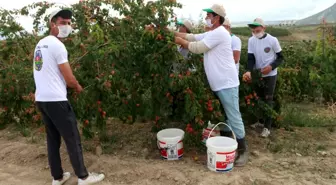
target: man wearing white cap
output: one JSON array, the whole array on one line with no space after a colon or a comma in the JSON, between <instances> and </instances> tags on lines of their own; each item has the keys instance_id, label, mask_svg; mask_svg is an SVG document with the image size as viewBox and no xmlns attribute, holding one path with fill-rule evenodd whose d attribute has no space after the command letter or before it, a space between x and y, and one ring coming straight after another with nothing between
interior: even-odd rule
<instances>
[{"instance_id":1,"label":"man wearing white cap","mask_svg":"<svg viewBox=\"0 0 336 185\"><path fill-rule=\"evenodd\" d=\"M239 64L241 52L241 46L242 44L240 38L235 35L231 32L231 25L230 20L226 17L223 25L226 29L227 30L228 30L231 35L232 40L231 45L233 52L234 59L238 73L239 76Z\"/></svg>"},{"instance_id":2,"label":"man wearing white cap","mask_svg":"<svg viewBox=\"0 0 336 185\"><path fill-rule=\"evenodd\" d=\"M185 21L178 21L177 23L179 30L180 33L186 33L190 34L193 27L193 26L192 22L188 20L183 20ZM186 59L188 59L189 50L187 48L179 47L178 46L178 50L181 55ZM189 68L190 71L195 72L196 70L195 66L193 64L191 68Z\"/></svg>"},{"instance_id":3,"label":"man wearing white cap","mask_svg":"<svg viewBox=\"0 0 336 185\"><path fill-rule=\"evenodd\" d=\"M188 48L190 52L199 54L204 53L204 67L207 78L211 88L219 98L224 109L228 119L228 123L237 137L238 147L238 157L235 162L235 166L244 166L248 160L247 146L245 140L245 130L241 115L239 108L239 80L233 56L231 45L231 38L230 34L222 25L225 20L225 8L221 5L215 4L210 8L203 10L207 12L206 21L208 26L212 30L201 34L188 34L175 32L175 42L185 48Z\"/></svg>"},{"instance_id":4,"label":"man wearing white cap","mask_svg":"<svg viewBox=\"0 0 336 185\"><path fill-rule=\"evenodd\" d=\"M191 21L187 20L183 20L185 21L178 21L177 23L179 30L180 33L186 33L190 34L193 26L192 25ZM178 49L182 56L186 59L188 56L189 50L187 48L179 47Z\"/></svg>"},{"instance_id":5,"label":"man wearing white cap","mask_svg":"<svg viewBox=\"0 0 336 185\"><path fill-rule=\"evenodd\" d=\"M60 155L61 137L62 137L66 145L72 166L78 179L78 185L87 185L96 183L101 181L105 178L103 174L88 173L84 163L80 137L77 125L76 117L72 108L67 98L67 86L74 89L78 94L84 90L74 76L68 61L68 54L65 46L60 39L68 37L72 30L71 23L72 11L64 9L58 9L51 13L49 21L50 35L40 40L35 49L34 54L34 77L36 89L35 95L35 99L37 106L41 112L46 129L47 139L48 156L49 164L53 178L52 185L63 185L71 176L69 172L63 172Z\"/></svg>"},{"instance_id":6,"label":"man wearing white cap","mask_svg":"<svg viewBox=\"0 0 336 185\"><path fill-rule=\"evenodd\" d=\"M248 59L247 72L243 76L244 81L252 81L251 71L255 70L259 70L262 74L262 78L264 86L260 87L257 91L258 96L262 98L272 109L273 107L273 95L275 90L277 77L277 68L284 60L281 47L277 38L265 32L266 28L264 22L261 18L257 18L250 24L248 24L252 31L253 36L249 39L248 44ZM263 122L266 124L261 134L262 137L268 137L270 134L271 125L273 120L271 116L265 115ZM259 126L259 123L255 124ZM254 80L259 80L258 78ZM264 113L267 114L267 112Z\"/></svg>"},{"instance_id":7,"label":"man wearing white cap","mask_svg":"<svg viewBox=\"0 0 336 185\"><path fill-rule=\"evenodd\" d=\"M178 21L177 24L179 28L179 32L184 33L191 33L191 31L193 27L193 25L191 21L189 20L185 20L181 21Z\"/></svg>"},{"instance_id":8,"label":"man wearing white cap","mask_svg":"<svg viewBox=\"0 0 336 185\"><path fill-rule=\"evenodd\" d=\"M184 20L182 21L178 21L177 24L178 31L181 33L191 33L192 27L193 29L192 22L188 20ZM177 103L181 100L179 99L178 98L178 94L182 92L179 91L178 92L174 92L172 93L173 99L172 109L173 115L171 116L176 116L178 111L177 108L178 104ZM186 60L188 59L189 51L187 48L179 47L178 46L178 51L184 58ZM173 70L171 70L175 73L179 73L182 71L182 67L181 63L174 62L172 68L173 66ZM195 67L194 66L191 68L188 69L191 71L195 71Z\"/></svg>"}]
</instances>

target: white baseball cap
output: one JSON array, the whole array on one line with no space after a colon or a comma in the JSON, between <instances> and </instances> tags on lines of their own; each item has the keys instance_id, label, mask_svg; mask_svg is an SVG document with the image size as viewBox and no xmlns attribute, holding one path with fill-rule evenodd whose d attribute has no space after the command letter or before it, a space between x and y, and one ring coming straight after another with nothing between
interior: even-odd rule
<instances>
[{"instance_id":1,"label":"white baseball cap","mask_svg":"<svg viewBox=\"0 0 336 185\"><path fill-rule=\"evenodd\" d=\"M224 5L215 4L210 8L204 9L202 10L208 13L215 13L223 17L227 16L226 15L226 12L223 6Z\"/></svg>"},{"instance_id":2,"label":"white baseball cap","mask_svg":"<svg viewBox=\"0 0 336 185\"><path fill-rule=\"evenodd\" d=\"M72 11L68 9L62 9L58 8L52 12L49 17L49 21L51 22L52 18L53 18L58 15L63 18L66 19L71 19L72 15Z\"/></svg>"},{"instance_id":3,"label":"white baseball cap","mask_svg":"<svg viewBox=\"0 0 336 185\"><path fill-rule=\"evenodd\" d=\"M184 25L187 29L191 30L193 27L193 25L191 21L189 20L185 20L183 21L178 21L177 24L180 25Z\"/></svg>"},{"instance_id":4,"label":"white baseball cap","mask_svg":"<svg viewBox=\"0 0 336 185\"><path fill-rule=\"evenodd\" d=\"M250 27L256 27L260 26L265 27L264 21L260 18L258 18L254 19L255 20L251 23L247 25Z\"/></svg>"},{"instance_id":5,"label":"white baseball cap","mask_svg":"<svg viewBox=\"0 0 336 185\"><path fill-rule=\"evenodd\" d=\"M231 26L231 22L230 22L229 18L226 17L224 22L223 25L227 26Z\"/></svg>"}]
</instances>

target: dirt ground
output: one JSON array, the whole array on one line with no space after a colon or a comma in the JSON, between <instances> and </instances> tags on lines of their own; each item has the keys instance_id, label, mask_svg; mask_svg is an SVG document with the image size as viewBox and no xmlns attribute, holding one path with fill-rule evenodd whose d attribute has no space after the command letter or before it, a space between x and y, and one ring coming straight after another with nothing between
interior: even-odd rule
<instances>
[{"instance_id":1,"label":"dirt ground","mask_svg":"<svg viewBox=\"0 0 336 185\"><path fill-rule=\"evenodd\" d=\"M264 139L258 137L256 131L249 129L248 135L250 150L250 157L248 165L242 168L236 168L231 172L222 174L211 172L206 168L205 152L196 152L188 150L181 161L164 161L160 159L158 152L154 147L155 135L148 130L149 125L145 123L138 123L134 125L124 125L117 122L110 122L109 127L111 137L110 142L102 145L103 153L95 149L97 145L91 141L83 141L86 165L89 171L102 172L106 174L106 179L100 185L118 185L122 184L139 185L207 185L213 184L247 185L276 185L281 184L292 185L336 185L336 133L330 130L321 128L301 128L291 132L280 129L274 132L272 138ZM32 133L30 137L23 137L15 130L8 128L0 132L0 185L44 185L51 184L51 179L47 161L47 155L44 134L37 131ZM64 170L74 173L63 145L61 153L63 161ZM75 185L77 179L73 177L65 185Z\"/></svg>"}]
</instances>

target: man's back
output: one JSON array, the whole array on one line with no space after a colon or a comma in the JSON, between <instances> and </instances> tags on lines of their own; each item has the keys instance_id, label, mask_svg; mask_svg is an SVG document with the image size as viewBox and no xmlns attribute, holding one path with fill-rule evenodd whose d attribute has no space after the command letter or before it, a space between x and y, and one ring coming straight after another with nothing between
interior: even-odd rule
<instances>
[{"instance_id":1,"label":"man's back","mask_svg":"<svg viewBox=\"0 0 336 185\"><path fill-rule=\"evenodd\" d=\"M56 37L52 36L48 36L40 40L35 49L34 54L34 77L36 88L35 97L35 101L44 102L67 101L67 96L66 83L63 76L60 71L58 65L68 62L67 51L63 43L59 41Z\"/></svg>"}]
</instances>

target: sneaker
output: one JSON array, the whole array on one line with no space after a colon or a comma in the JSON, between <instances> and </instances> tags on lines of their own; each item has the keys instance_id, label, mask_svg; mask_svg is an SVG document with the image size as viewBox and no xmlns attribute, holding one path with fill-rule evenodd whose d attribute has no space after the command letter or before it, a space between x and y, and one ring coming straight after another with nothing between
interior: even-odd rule
<instances>
[{"instance_id":1,"label":"sneaker","mask_svg":"<svg viewBox=\"0 0 336 185\"><path fill-rule=\"evenodd\" d=\"M250 125L251 128L255 129L259 127L263 127L265 126L261 123L259 122L255 122L257 123Z\"/></svg>"},{"instance_id":2,"label":"sneaker","mask_svg":"<svg viewBox=\"0 0 336 185\"><path fill-rule=\"evenodd\" d=\"M266 128L264 128L261 134L261 137L267 138L270 134L270 130Z\"/></svg>"},{"instance_id":3,"label":"sneaker","mask_svg":"<svg viewBox=\"0 0 336 185\"><path fill-rule=\"evenodd\" d=\"M104 174L90 173L89 172L89 176L84 180L82 179L78 179L78 185L89 185L97 183L102 181L105 177L105 175Z\"/></svg>"},{"instance_id":4,"label":"sneaker","mask_svg":"<svg viewBox=\"0 0 336 185\"><path fill-rule=\"evenodd\" d=\"M63 172L63 176L62 180L54 180L52 181L52 185L62 185L67 181L70 179L71 175L69 172L65 172L64 174Z\"/></svg>"}]
</instances>

